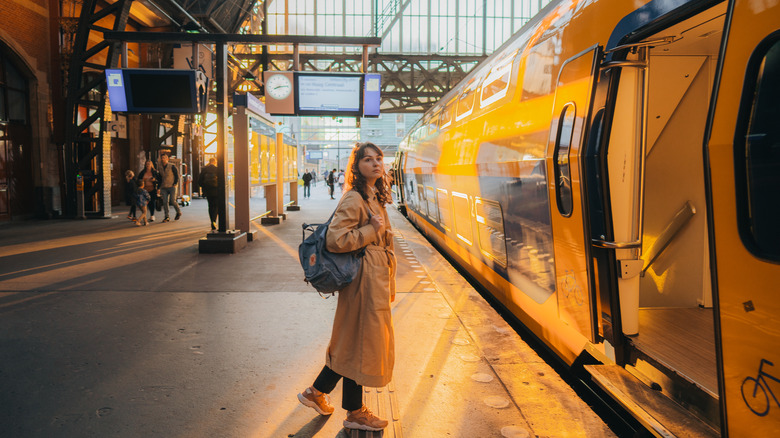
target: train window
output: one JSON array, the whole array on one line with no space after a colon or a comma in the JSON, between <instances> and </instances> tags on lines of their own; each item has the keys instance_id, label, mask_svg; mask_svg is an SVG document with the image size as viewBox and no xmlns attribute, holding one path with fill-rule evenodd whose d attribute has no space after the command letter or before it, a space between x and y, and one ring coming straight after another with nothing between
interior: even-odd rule
<instances>
[{"instance_id":1,"label":"train window","mask_svg":"<svg viewBox=\"0 0 780 438\"><path fill-rule=\"evenodd\" d=\"M439 212L439 218L441 226L447 231L451 231L452 223L452 215L450 205L450 198L448 193L446 189L437 188L437 204Z\"/></svg>"},{"instance_id":2,"label":"train window","mask_svg":"<svg viewBox=\"0 0 780 438\"><path fill-rule=\"evenodd\" d=\"M455 230L457 237L467 244L472 245L473 236L470 205L468 195L462 193L452 192L452 197L455 220Z\"/></svg>"},{"instance_id":3,"label":"train window","mask_svg":"<svg viewBox=\"0 0 780 438\"><path fill-rule=\"evenodd\" d=\"M572 212L573 207L569 156L569 152L573 135L573 129L575 118L576 110L573 103L568 103L563 108L560 115L557 131L556 140L556 144L553 157L554 173L556 184L556 197L558 210L564 216L569 216Z\"/></svg>"},{"instance_id":4,"label":"train window","mask_svg":"<svg viewBox=\"0 0 780 438\"><path fill-rule=\"evenodd\" d=\"M438 222L438 218L436 201L436 197L434 189L430 186L426 186L426 198L428 214L433 221Z\"/></svg>"},{"instance_id":5,"label":"train window","mask_svg":"<svg viewBox=\"0 0 780 438\"><path fill-rule=\"evenodd\" d=\"M473 112L475 99L477 93L476 92L479 87L479 81L473 78L469 84L468 84L458 100L456 122L468 116Z\"/></svg>"},{"instance_id":6,"label":"train window","mask_svg":"<svg viewBox=\"0 0 780 438\"><path fill-rule=\"evenodd\" d=\"M442 110L439 122L439 129L444 129L450 126L453 118L455 107L456 106L454 101L452 101Z\"/></svg>"},{"instance_id":7,"label":"train window","mask_svg":"<svg viewBox=\"0 0 780 438\"><path fill-rule=\"evenodd\" d=\"M497 65L491 69L483 84L480 95L480 103L481 107L485 107L501 99L506 96L509 86L515 52L505 58Z\"/></svg>"},{"instance_id":8,"label":"train window","mask_svg":"<svg viewBox=\"0 0 780 438\"><path fill-rule=\"evenodd\" d=\"M522 83L522 90L521 101L544 96L552 93L553 86L556 63L560 52L560 37L552 36L537 43L530 51L526 57L526 62L524 75Z\"/></svg>"},{"instance_id":9,"label":"train window","mask_svg":"<svg viewBox=\"0 0 780 438\"><path fill-rule=\"evenodd\" d=\"M744 137L736 142L736 157L744 162L744 169L740 172L743 182L738 184L742 189L738 197L743 205L740 209L740 217L741 233L748 247L759 256L774 260L780 260L780 229L777 225L780 215L780 134L780 126L777 122L778 104L780 100L780 41L775 40L763 45L764 50L757 49L748 70L748 75L755 75L755 88L747 87L745 91L750 107L749 118L742 124Z\"/></svg>"},{"instance_id":10,"label":"train window","mask_svg":"<svg viewBox=\"0 0 780 438\"><path fill-rule=\"evenodd\" d=\"M423 185L419 184L417 184L418 207L422 213L426 214L427 215L428 213L427 208L427 204L425 198L425 194Z\"/></svg>"},{"instance_id":11,"label":"train window","mask_svg":"<svg viewBox=\"0 0 780 438\"><path fill-rule=\"evenodd\" d=\"M502 210L500 205L496 202L475 198L475 213L479 239L479 243L482 253L495 261L503 267L507 266L506 245L504 231Z\"/></svg>"},{"instance_id":12,"label":"train window","mask_svg":"<svg viewBox=\"0 0 780 438\"><path fill-rule=\"evenodd\" d=\"M408 182L408 193L405 195L406 197L405 201L411 208L416 209L417 207L417 198L415 192L415 186L414 181L415 175L412 173L406 173L404 179L404 181Z\"/></svg>"}]
</instances>

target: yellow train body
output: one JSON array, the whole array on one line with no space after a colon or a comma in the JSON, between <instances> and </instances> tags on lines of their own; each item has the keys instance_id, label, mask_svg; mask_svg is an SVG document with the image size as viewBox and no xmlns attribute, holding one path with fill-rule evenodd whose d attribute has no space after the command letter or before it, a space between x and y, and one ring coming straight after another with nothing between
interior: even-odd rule
<instances>
[{"instance_id":1,"label":"yellow train body","mask_svg":"<svg viewBox=\"0 0 780 438\"><path fill-rule=\"evenodd\" d=\"M578 358L594 357L606 365L621 367L670 398L704 425L700 428L677 422L639 403L637 418L657 436L698 433L728 436L773 436L780 433L780 303L775 282L780 276L780 126L780 5L776 2L571 0L551 3L428 112L402 142L395 167L399 201L413 222L567 363L579 366Z\"/></svg>"}]
</instances>

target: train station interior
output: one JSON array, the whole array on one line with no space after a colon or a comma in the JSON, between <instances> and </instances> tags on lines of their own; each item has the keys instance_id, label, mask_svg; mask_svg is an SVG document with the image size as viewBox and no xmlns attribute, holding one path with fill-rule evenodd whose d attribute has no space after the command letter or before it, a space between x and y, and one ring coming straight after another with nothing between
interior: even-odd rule
<instances>
[{"instance_id":1,"label":"train station interior","mask_svg":"<svg viewBox=\"0 0 780 438\"><path fill-rule=\"evenodd\" d=\"M0 0L0 358L0 437L655 437L775 436L780 433L780 311L773 279L780 274L780 194L780 125L775 123L780 97L780 5L772 1L679 0ZM304 273L319 260L302 256L301 241L330 217L364 246L354 252L363 264L357 275L379 282L384 275L366 274L378 250L390 273L390 303L345 299L351 284L324 295ZM338 364L338 337L353 336L361 343L377 334L361 325L339 333L344 311L363 312L361 305L378 312L359 316L374 323L388 305L390 352L389 383L375 387L345 374L329 396L335 413L324 412L316 390L323 365ZM369 207L365 221L344 216L355 191ZM356 412L346 394L357 381L364 405ZM370 207L386 198L387 221ZM382 161L369 171L364 150Z\"/></svg>"}]
</instances>

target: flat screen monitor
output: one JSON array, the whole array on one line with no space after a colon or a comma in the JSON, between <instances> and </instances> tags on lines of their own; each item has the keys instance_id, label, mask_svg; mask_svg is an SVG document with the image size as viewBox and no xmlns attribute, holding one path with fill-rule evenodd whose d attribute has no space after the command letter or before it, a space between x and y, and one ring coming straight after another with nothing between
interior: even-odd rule
<instances>
[{"instance_id":1,"label":"flat screen monitor","mask_svg":"<svg viewBox=\"0 0 780 438\"><path fill-rule=\"evenodd\" d=\"M296 114L302 116L351 116L358 117L362 116L363 74L321 73L310 73L296 72L295 77L295 96Z\"/></svg>"},{"instance_id":2,"label":"flat screen monitor","mask_svg":"<svg viewBox=\"0 0 780 438\"><path fill-rule=\"evenodd\" d=\"M131 113L186 114L194 114L199 112L199 106L198 99L201 94L198 89L202 84L198 83L197 72L193 70L147 69L106 69L106 75L109 95L112 111L125 111Z\"/></svg>"}]
</instances>

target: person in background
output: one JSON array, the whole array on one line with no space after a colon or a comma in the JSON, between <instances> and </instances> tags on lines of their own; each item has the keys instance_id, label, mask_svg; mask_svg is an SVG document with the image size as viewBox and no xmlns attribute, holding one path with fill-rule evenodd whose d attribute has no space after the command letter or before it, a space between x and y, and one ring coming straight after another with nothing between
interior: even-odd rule
<instances>
[{"instance_id":1,"label":"person in background","mask_svg":"<svg viewBox=\"0 0 780 438\"><path fill-rule=\"evenodd\" d=\"M169 222L169 205L174 207L176 211L176 215L174 220L179 220L181 216L181 210L176 200L176 193L179 180L179 172L175 165L169 162L170 158L168 153L163 153L160 158L161 164L159 171L161 176L160 193L162 198L165 215L163 222Z\"/></svg>"},{"instance_id":2,"label":"person in background","mask_svg":"<svg viewBox=\"0 0 780 438\"><path fill-rule=\"evenodd\" d=\"M331 199L335 199L334 196L334 186L336 177L335 176L336 169L335 168L328 174L326 182L329 188L329 192L330 196Z\"/></svg>"},{"instance_id":3,"label":"person in background","mask_svg":"<svg viewBox=\"0 0 780 438\"><path fill-rule=\"evenodd\" d=\"M144 189L144 184L143 180L138 180L133 182L136 186L135 191L133 195L133 200L134 206L137 206L141 214L140 219L136 221L136 226L144 226L148 225L146 217L147 210L147 206L151 198L150 194Z\"/></svg>"},{"instance_id":4,"label":"person in background","mask_svg":"<svg viewBox=\"0 0 780 438\"><path fill-rule=\"evenodd\" d=\"M339 172L338 177L338 181L340 192L344 193L343 192L343 188L345 183L345 174L342 169L342 171Z\"/></svg>"},{"instance_id":5,"label":"person in background","mask_svg":"<svg viewBox=\"0 0 780 438\"><path fill-rule=\"evenodd\" d=\"M303 183L303 189L304 187L303 194L304 198L310 197L311 189L312 174L307 169L304 173L302 177Z\"/></svg>"},{"instance_id":6,"label":"person in background","mask_svg":"<svg viewBox=\"0 0 780 438\"><path fill-rule=\"evenodd\" d=\"M154 222L155 218L154 214L157 196L157 190L159 186L160 176L154 167L151 160L146 160L144 167L138 174L136 179L143 182L143 188L150 196L149 205L150 203L149 213L149 222Z\"/></svg>"},{"instance_id":7,"label":"person in background","mask_svg":"<svg viewBox=\"0 0 780 438\"><path fill-rule=\"evenodd\" d=\"M207 197L209 218L210 218L211 230L217 230L218 208L218 190L219 186L218 182L219 171L217 165L217 159L212 157L209 160L208 164L202 169L198 178L198 184L200 188L201 195Z\"/></svg>"},{"instance_id":8,"label":"person in background","mask_svg":"<svg viewBox=\"0 0 780 438\"><path fill-rule=\"evenodd\" d=\"M124 197L126 205L130 206L130 210L128 214L127 218L135 222L136 220L136 203L134 200L134 196L137 186L135 179L135 173L131 170L127 170L125 173L125 184Z\"/></svg>"},{"instance_id":9,"label":"person in background","mask_svg":"<svg viewBox=\"0 0 780 438\"><path fill-rule=\"evenodd\" d=\"M395 297L395 282L396 260L393 251L393 240L386 207L392 201L381 149L371 143L358 143L351 154L346 175L345 192L338 205L328 229L326 240L326 250L338 253L350 252L366 248L357 277L338 293L338 300L330 342L327 349L324 367L312 385L296 396L301 403L316 410L320 415L331 415L334 410L327 394L334 389L339 380L343 379L342 407L349 412L342 425L349 429L379 431L387 427L388 421L374 415L363 403L363 386L384 387L391 381L394 367L394 339L391 304Z\"/></svg>"}]
</instances>

